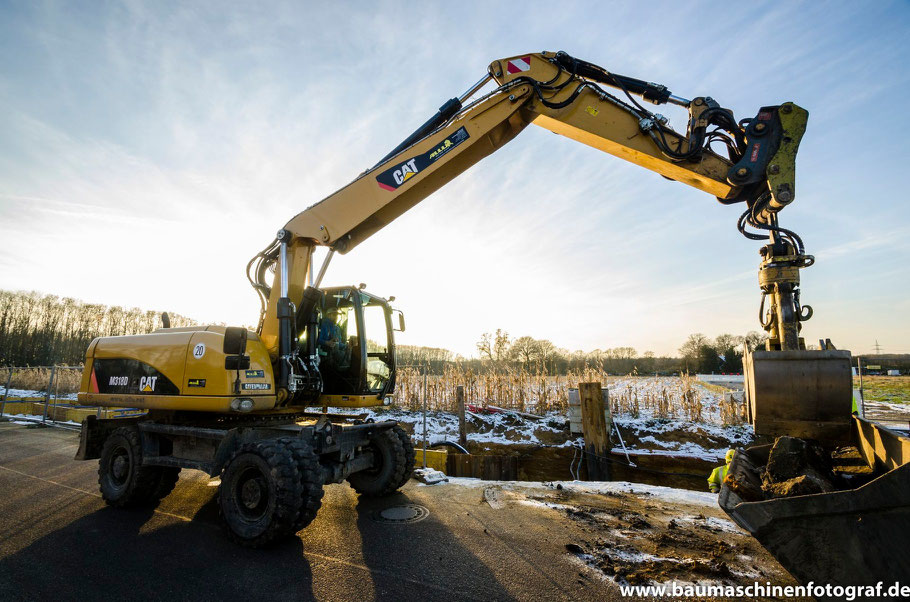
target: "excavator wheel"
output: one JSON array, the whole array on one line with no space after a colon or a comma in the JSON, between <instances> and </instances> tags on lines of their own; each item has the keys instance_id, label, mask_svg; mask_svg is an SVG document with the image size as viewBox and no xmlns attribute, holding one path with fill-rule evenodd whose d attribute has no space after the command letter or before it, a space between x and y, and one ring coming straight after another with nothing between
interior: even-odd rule
<instances>
[{"instance_id":1,"label":"excavator wheel","mask_svg":"<svg viewBox=\"0 0 910 602\"><path fill-rule=\"evenodd\" d=\"M399 438L404 449L405 455L405 469L401 480L397 487L398 488L402 487L412 476L413 471L415 464L415 453L411 437L399 426L395 426L393 430Z\"/></svg>"},{"instance_id":2,"label":"excavator wheel","mask_svg":"<svg viewBox=\"0 0 910 602\"><path fill-rule=\"evenodd\" d=\"M397 433L393 429L381 431L371 442L376 465L371 469L357 472L349 476L347 480L358 493L370 497L381 497L395 492L406 480L404 476L408 459L404 446Z\"/></svg>"},{"instance_id":3,"label":"excavator wheel","mask_svg":"<svg viewBox=\"0 0 910 602\"><path fill-rule=\"evenodd\" d=\"M292 450L282 440L267 440L254 443L246 443L236 450L223 469L219 491L219 508L229 537L235 542L248 547L261 547L295 533L294 525L301 507L302 496L300 476Z\"/></svg>"},{"instance_id":4,"label":"excavator wheel","mask_svg":"<svg viewBox=\"0 0 910 602\"><path fill-rule=\"evenodd\" d=\"M308 443L300 439L284 439L280 440L290 449L295 460L300 477L301 497L301 505L297 518L294 522L292 530L296 533L303 529L314 520L321 506L322 500L324 494L322 470L319 463L318 457Z\"/></svg>"},{"instance_id":5,"label":"excavator wheel","mask_svg":"<svg viewBox=\"0 0 910 602\"><path fill-rule=\"evenodd\" d=\"M100 457L98 470L100 491L105 502L109 505L122 508L138 506L156 501L161 498L154 497L161 477L161 467L141 466L142 457L140 433L138 429L125 427L114 430L104 442Z\"/></svg>"}]
</instances>

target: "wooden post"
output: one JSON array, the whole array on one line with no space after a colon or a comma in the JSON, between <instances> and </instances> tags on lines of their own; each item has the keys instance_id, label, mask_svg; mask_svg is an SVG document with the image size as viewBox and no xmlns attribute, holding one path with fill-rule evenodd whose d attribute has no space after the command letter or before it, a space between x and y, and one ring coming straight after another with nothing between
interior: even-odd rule
<instances>
[{"instance_id":1,"label":"wooden post","mask_svg":"<svg viewBox=\"0 0 910 602\"><path fill-rule=\"evenodd\" d=\"M609 439L605 420L602 387L600 382L579 383L579 392L582 414L582 425L589 480L610 480L610 475L608 459L609 450Z\"/></svg>"},{"instance_id":2,"label":"wooden post","mask_svg":"<svg viewBox=\"0 0 910 602\"><path fill-rule=\"evenodd\" d=\"M465 411L465 394L464 387L460 385L456 387L456 398L459 427L459 444L463 446L467 446Z\"/></svg>"}]
</instances>

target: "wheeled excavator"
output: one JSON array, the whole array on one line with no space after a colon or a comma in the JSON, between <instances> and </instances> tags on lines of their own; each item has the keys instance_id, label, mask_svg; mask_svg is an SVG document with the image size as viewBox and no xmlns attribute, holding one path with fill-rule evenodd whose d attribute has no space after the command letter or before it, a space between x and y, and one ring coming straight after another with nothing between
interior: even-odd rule
<instances>
[{"instance_id":1,"label":"wheeled excavator","mask_svg":"<svg viewBox=\"0 0 910 602\"><path fill-rule=\"evenodd\" d=\"M361 495L386 496L404 485L414 466L414 453L409 436L393 421L368 422L328 413L330 407L363 407L390 403L396 377L394 330L404 330L404 317L387 299L357 287L320 287L334 253L347 253L455 177L514 138L532 123L712 195L723 205L741 205L738 229L749 238L763 241L759 274L767 348L747 356L750 412L759 434L785 433L817 438L844 438L850 427L850 353L833 349L807 350L799 329L812 310L800 302L799 272L814 262L797 234L779 225L779 212L795 200L795 158L809 113L792 102L760 107L755 115L741 121L711 97L681 98L662 85L614 73L562 52L541 52L494 60L483 77L461 95L444 103L436 114L354 181L293 217L247 266L247 275L262 304L257 329L215 326L162 328L145 335L97 338L88 347L79 398L82 404L145 409L141 418L88 419L83 423L77 460L98 459L102 498L114 507L156 502L172 490L182 468L196 469L221 479L218 502L230 538L253 548L296 533L313 520L320 506L324 484L346 481ZM678 132L646 105L676 105L689 111L685 132ZM326 246L326 258L317 272L313 251Z\"/></svg>"}]
</instances>

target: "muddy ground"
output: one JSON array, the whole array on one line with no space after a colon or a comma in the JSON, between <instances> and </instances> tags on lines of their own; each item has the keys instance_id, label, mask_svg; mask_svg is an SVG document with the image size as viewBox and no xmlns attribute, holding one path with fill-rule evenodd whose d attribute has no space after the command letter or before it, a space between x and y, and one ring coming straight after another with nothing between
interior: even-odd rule
<instances>
[{"instance_id":1,"label":"muddy ground","mask_svg":"<svg viewBox=\"0 0 910 602\"><path fill-rule=\"evenodd\" d=\"M494 508L506 511L515 506L533 506L553 520L566 519L575 524L584 535L565 543L566 551L577 561L582 578L599 578L622 584L664 583L668 581L738 585L755 581L796 585L795 581L758 543L726 517L716 504L716 496L627 483L591 484L589 489L584 485L549 483L542 486L507 484L476 485L484 501Z\"/></svg>"}]
</instances>

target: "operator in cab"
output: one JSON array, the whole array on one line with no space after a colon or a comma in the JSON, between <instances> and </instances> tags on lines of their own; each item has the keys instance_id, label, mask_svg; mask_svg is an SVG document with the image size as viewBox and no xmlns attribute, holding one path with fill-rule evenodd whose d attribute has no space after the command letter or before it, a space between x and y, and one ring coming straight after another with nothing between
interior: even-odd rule
<instances>
[{"instance_id":1,"label":"operator in cab","mask_svg":"<svg viewBox=\"0 0 910 602\"><path fill-rule=\"evenodd\" d=\"M339 322L343 319L342 312L337 308L329 308L319 325L318 343L319 349L327 368L341 371L349 368L351 355L350 349L344 330Z\"/></svg>"}]
</instances>

